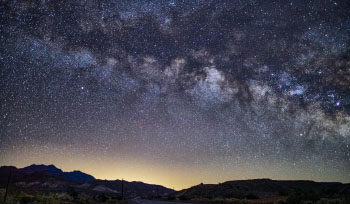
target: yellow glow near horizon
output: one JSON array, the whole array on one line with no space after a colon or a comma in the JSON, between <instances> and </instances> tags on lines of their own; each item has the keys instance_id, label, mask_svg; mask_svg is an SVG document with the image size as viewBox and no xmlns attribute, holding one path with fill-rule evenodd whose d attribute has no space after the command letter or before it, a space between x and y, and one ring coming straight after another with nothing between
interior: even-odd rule
<instances>
[{"instance_id":1,"label":"yellow glow near horizon","mask_svg":"<svg viewBox=\"0 0 350 204\"><path fill-rule=\"evenodd\" d=\"M211 163L196 166L189 164L181 165L165 163L160 161L148 160L137 158L125 158L97 157L90 154L84 154L85 156L70 153L63 156L54 151L49 151L39 157L36 150L34 149L30 152L24 152L6 156L6 160L0 159L0 165L13 165L19 168L33 164L53 164L64 171L69 171L78 170L91 175L98 179L105 179L110 180L123 179L127 181L139 181L151 184L156 184L177 190L179 190L203 183L217 183L232 180L236 180L262 178L281 179L279 180L290 179L301 179L321 181L336 181L349 182L349 178L344 178L339 179L338 175L327 174L323 177L312 177L312 172L308 175L303 174L289 167L283 167L276 171L277 165L269 162L262 166L259 164L244 164L224 170L219 168L217 164ZM310 167L305 166L303 173ZM283 174L279 173L283 170Z\"/></svg>"}]
</instances>

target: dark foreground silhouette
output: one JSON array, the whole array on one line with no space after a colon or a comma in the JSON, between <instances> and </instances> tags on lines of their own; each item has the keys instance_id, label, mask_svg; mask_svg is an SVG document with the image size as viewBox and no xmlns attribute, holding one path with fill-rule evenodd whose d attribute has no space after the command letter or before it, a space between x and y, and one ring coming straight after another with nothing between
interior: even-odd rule
<instances>
[{"instance_id":1,"label":"dark foreground silhouette","mask_svg":"<svg viewBox=\"0 0 350 204\"><path fill-rule=\"evenodd\" d=\"M308 203L325 204L329 203L338 204L350 204L350 184L344 184L337 182L320 182L297 180L299 181L282 181L267 179L262 179L231 181L217 184L201 184L179 191L175 191L159 185L148 184L141 182L129 182L121 180L100 180L80 171L64 172L53 165L33 165L20 169L10 166L6 166L0 167L0 192L1 200L6 199L6 203L119 203L142 204L167 204L175 202L179 204L194 203L217 203L230 204L237 203L241 204L258 203L280 203L297 204Z\"/></svg>"}]
</instances>

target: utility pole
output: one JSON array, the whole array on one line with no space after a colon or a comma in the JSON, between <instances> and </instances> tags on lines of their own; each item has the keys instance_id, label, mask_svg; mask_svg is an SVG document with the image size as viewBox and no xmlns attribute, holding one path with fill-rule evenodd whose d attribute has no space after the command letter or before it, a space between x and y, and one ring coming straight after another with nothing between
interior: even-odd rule
<instances>
[{"instance_id":1,"label":"utility pole","mask_svg":"<svg viewBox=\"0 0 350 204\"><path fill-rule=\"evenodd\" d=\"M122 177L122 191L121 189L122 195L122 200L124 200L124 181Z\"/></svg>"},{"instance_id":2,"label":"utility pole","mask_svg":"<svg viewBox=\"0 0 350 204\"><path fill-rule=\"evenodd\" d=\"M12 171L10 170L8 179L6 187L5 196L4 194L4 199L3 203L5 204L6 202L7 195L10 181L11 177Z\"/></svg>"}]
</instances>

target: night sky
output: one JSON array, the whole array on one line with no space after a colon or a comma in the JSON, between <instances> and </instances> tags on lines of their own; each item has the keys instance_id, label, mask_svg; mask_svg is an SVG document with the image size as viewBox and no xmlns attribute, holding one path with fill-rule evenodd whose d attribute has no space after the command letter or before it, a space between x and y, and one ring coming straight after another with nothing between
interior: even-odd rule
<instances>
[{"instance_id":1,"label":"night sky","mask_svg":"<svg viewBox=\"0 0 350 204\"><path fill-rule=\"evenodd\" d=\"M89 0L79 2L75 1L53 0L12 1L1 0L0 8L0 165L13 165L21 167L33 164L53 164L66 171L78 169L101 179L115 179L138 180L180 189L201 183L216 183L228 180L263 178L350 182L350 2L345 0L285 1L229 0L225 1L193 0L126 1Z\"/></svg>"}]
</instances>

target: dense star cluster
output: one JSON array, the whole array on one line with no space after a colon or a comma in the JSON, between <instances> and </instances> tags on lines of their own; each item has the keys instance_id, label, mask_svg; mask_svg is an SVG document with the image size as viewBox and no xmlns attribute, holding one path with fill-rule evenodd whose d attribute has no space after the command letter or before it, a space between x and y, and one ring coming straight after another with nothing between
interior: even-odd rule
<instances>
[{"instance_id":1,"label":"dense star cluster","mask_svg":"<svg viewBox=\"0 0 350 204\"><path fill-rule=\"evenodd\" d=\"M122 178L152 182L179 188L202 182L214 182L236 179L270 177L274 179L302 179L350 182L350 5L348 1L333 0L307 1L221 1L201 0L191 1L173 0L151 1L99 1L95 0L77 1L48 0L17 1L0 1L0 91L0 164L23 166L33 163L53 163L65 169L80 169L99 178Z\"/></svg>"}]
</instances>

